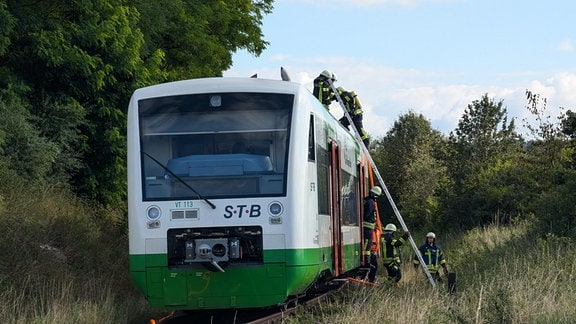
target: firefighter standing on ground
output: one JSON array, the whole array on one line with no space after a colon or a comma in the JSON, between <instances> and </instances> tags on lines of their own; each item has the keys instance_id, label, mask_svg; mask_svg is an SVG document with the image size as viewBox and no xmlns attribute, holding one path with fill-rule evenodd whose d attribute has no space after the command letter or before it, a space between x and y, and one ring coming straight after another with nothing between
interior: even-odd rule
<instances>
[{"instance_id":1,"label":"firefighter standing on ground","mask_svg":"<svg viewBox=\"0 0 576 324\"><path fill-rule=\"evenodd\" d=\"M382 189L376 185L375 187L371 188L368 196L364 198L363 230L364 240L364 265L370 268L368 279L371 283L375 281L377 269L377 260L376 251L373 251L372 247L373 243L373 235L376 224L377 211L375 202L382 193Z\"/></svg>"},{"instance_id":2,"label":"firefighter standing on ground","mask_svg":"<svg viewBox=\"0 0 576 324\"><path fill-rule=\"evenodd\" d=\"M405 231L403 236L397 239L395 237L395 233L397 229L394 224L387 224L384 229L384 233L382 237L381 248L383 259L383 264L388 273L388 279L394 282L398 282L402 276L400 267L401 263L399 247L403 245L410 236L410 231Z\"/></svg>"},{"instance_id":3,"label":"firefighter standing on ground","mask_svg":"<svg viewBox=\"0 0 576 324\"><path fill-rule=\"evenodd\" d=\"M363 113L361 105L356 93L353 91L346 91L343 87L338 87L337 90L345 108L350 116L354 125L366 147L369 147L369 138L366 132L363 127ZM341 124L347 128L349 127L349 120L344 116L339 120Z\"/></svg>"},{"instance_id":4,"label":"firefighter standing on ground","mask_svg":"<svg viewBox=\"0 0 576 324\"><path fill-rule=\"evenodd\" d=\"M314 79L313 83L314 87L313 90L313 94L324 106L328 110L331 103L335 98L335 94L330 85L329 80L333 82L337 81L335 74L334 74L327 70L325 70L320 73L320 75Z\"/></svg>"},{"instance_id":5,"label":"firefighter standing on ground","mask_svg":"<svg viewBox=\"0 0 576 324\"><path fill-rule=\"evenodd\" d=\"M419 247L420 254L430 273L435 280L441 282L439 271L440 267L442 267L445 275L447 278L448 272L445 259L442 250L439 245L436 244L436 236L434 232L429 232L426 236L426 240L424 244ZM415 254L413 262L415 269L419 268L420 263L418 258Z\"/></svg>"}]
</instances>

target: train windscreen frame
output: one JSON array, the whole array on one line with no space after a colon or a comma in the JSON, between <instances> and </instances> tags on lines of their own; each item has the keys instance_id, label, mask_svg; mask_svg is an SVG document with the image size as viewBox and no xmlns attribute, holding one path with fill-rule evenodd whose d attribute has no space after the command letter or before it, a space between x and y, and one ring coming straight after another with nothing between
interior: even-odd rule
<instances>
[{"instance_id":1,"label":"train windscreen frame","mask_svg":"<svg viewBox=\"0 0 576 324\"><path fill-rule=\"evenodd\" d=\"M143 195L143 201L205 198L227 198L284 196L286 192L288 149L291 116L295 98L294 94L235 92L231 93L209 93L159 97L139 100L138 107L141 150L141 160Z\"/></svg>"}]
</instances>

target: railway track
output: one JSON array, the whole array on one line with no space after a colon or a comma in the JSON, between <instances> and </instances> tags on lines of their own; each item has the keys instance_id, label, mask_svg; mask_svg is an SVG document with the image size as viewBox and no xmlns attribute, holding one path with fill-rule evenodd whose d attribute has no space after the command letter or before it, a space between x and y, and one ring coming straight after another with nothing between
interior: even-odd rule
<instances>
[{"instance_id":1,"label":"railway track","mask_svg":"<svg viewBox=\"0 0 576 324\"><path fill-rule=\"evenodd\" d=\"M292 299L285 304L277 308L264 309L234 310L203 311L185 312L176 312L169 314L163 318L157 320L151 319L149 324L200 324L205 323L256 324L268 324L281 323L296 312L319 303L335 292L339 291L348 284L350 278L336 280L332 284L331 289L311 295ZM358 278L352 280L358 283Z\"/></svg>"}]
</instances>

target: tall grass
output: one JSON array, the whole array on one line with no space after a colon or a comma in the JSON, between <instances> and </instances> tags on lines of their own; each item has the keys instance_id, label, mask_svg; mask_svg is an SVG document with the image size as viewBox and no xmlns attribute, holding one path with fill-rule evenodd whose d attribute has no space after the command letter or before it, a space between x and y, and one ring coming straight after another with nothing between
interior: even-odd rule
<instances>
[{"instance_id":1,"label":"tall grass","mask_svg":"<svg viewBox=\"0 0 576 324\"><path fill-rule=\"evenodd\" d=\"M35 278L28 277L23 280L17 288L14 286L1 292L0 297L4 302L0 303L0 321L4 323L100 323L104 322L109 323L127 322L130 317L128 313L129 309L126 304L120 303L114 298L117 294L112 287L102 285L100 281L79 282L75 281L49 280L38 285ZM4 282L0 285L11 287Z\"/></svg>"},{"instance_id":2,"label":"tall grass","mask_svg":"<svg viewBox=\"0 0 576 324\"><path fill-rule=\"evenodd\" d=\"M0 285L0 323L145 323L155 311L148 307L142 295L134 286L130 278L128 262L128 248L123 211L104 209L81 200L61 188L38 188L14 182L10 188L1 188L0 199Z\"/></svg>"},{"instance_id":3,"label":"tall grass","mask_svg":"<svg viewBox=\"0 0 576 324\"><path fill-rule=\"evenodd\" d=\"M572 305L576 290L576 269L575 246L571 240L551 236L535 237L528 222L508 227L490 226L469 231L461 235L446 236L446 253L449 258L451 271L457 272L457 292L453 295L448 294L446 284L442 283L433 288L422 274L412 269L405 257L403 280L397 285L384 284L374 288L351 283L347 290L308 311L303 311L288 321L292 323L378 323L574 323L576 319L576 308ZM379 276L385 276L385 272L379 272Z\"/></svg>"},{"instance_id":4,"label":"tall grass","mask_svg":"<svg viewBox=\"0 0 576 324\"><path fill-rule=\"evenodd\" d=\"M536 235L529 221L506 227L494 226L474 229L464 233L439 233L439 243L443 246L451 271L457 272L457 292L453 295L448 294L444 282L433 289L423 274L411 266L412 251L409 245L403 247L403 278L398 285L387 284L371 287L350 283L346 289L329 300L285 320L288 323L414 323L575 323L576 311L572 301L576 293L576 247L572 240L551 235ZM38 189L23 186L0 192L0 301L0 323L146 323L149 318L162 316L162 310L151 309L132 283L129 273L126 230L123 211L103 209L86 203L61 189L53 188ZM386 275L380 265L379 274L381 281Z\"/></svg>"}]
</instances>

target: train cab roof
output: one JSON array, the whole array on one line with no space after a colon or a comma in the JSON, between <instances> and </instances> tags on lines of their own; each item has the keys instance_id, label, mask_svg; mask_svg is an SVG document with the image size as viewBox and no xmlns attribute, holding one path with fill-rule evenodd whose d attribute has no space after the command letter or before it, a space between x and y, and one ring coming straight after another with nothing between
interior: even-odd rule
<instances>
[{"instance_id":1,"label":"train cab roof","mask_svg":"<svg viewBox=\"0 0 576 324\"><path fill-rule=\"evenodd\" d=\"M283 93L297 93L305 90L309 92L303 85L298 83L287 81L267 79L231 77L216 77L214 78L203 78L178 81L164 83L137 89L133 95L133 99L140 99L163 96L169 96L199 93L208 93L212 92L216 93L227 92L260 92Z\"/></svg>"}]
</instances>

